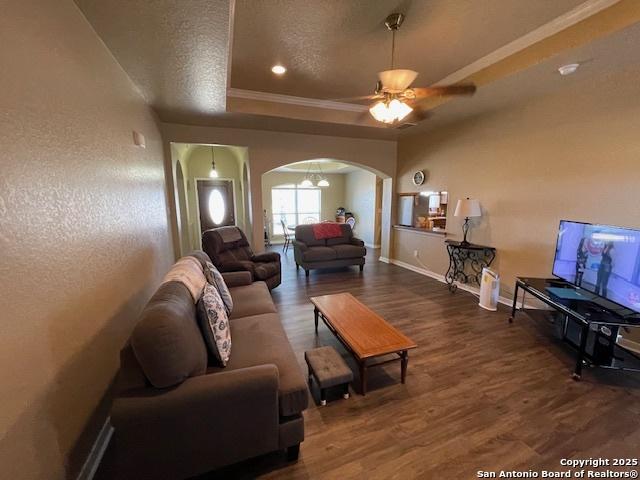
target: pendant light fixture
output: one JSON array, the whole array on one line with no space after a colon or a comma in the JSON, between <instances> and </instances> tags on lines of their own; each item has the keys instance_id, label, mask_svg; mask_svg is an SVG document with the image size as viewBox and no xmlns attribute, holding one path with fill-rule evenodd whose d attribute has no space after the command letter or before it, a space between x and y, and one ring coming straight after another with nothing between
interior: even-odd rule
<instances>
[{"instance_id":1,"label":"pendant light fixture","mask_svg":"<svg viewBox=\"0 0 640 480\"><path fill-rule=\"evenodd\" d=\"M317 183L318 188L319 187L329 187L330 185L329 181L327 179L323 174L320 164L317 164L319 172L318 176L319 180Z\"/></svg>"},{"instance_id":2,"label":"pendant light fixture","mask_svg":"<svg viewBox=\"0 0 640 480\"><path fill-rule=\"evenodd\" d=\"M309 163L309 168L306 173L304 178L300 184L300 187L307 188L313 187L315 182L318 187L326 187L330 186L328 179L323 174L320 166L317 162L315 164L318 171L317 173L312 173L312 167L313 163Z\"/></svg>"},{"instance_id":3,"label":"pendant light fixture","mask_svg":"<svg viewBox=\"0 0 640 480\"><path fill-rule=\"evenodd\" d=\"M211 150L212 166L208 176L211 178L218 178L219 175L216 169L214 155L214 151L213 146L210 146Z\"/></svg>"},{"instance_id":4,"label":"pendant light fixture","mask_svg":"<svg viewBox=\"0 0 640 480\"><path fill-rule=\"evenodd\" d=\"M311 181L312 176L310 170L311 172L311 165L310 163L304 178L300 184L301 187L305 188L309 188L314 186L312 180Z\"/></svg>"}]
</instances>

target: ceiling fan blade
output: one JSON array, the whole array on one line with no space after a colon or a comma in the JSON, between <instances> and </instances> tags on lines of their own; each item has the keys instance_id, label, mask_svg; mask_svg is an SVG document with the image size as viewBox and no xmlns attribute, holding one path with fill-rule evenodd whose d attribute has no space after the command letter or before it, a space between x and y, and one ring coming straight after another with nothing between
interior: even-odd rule
<instances>
[{"instance_id":1,"label":"ceiling fan blade","mask_svg":"<svg viewBox=\"0 0 640 480\"><path fill-rule=\"evenodd\" d=\"M346 103L362 102L376 99L383 98L383 95L378 95L374 94L372 95L360 96L356 97L352 97L332 99L328 99L328 101Z\"/></svg>"},{"instance_id":2,"label":"ceiling fan blade","mask_svg":"<svg viewBox=\"0 0 640 480\"><path fill-rule=\"evenodd\" d=\"M403 119L402 123L417 123L427 119L433 115L430 111L417 107L413 107L413 111Z\"/></svg>"},{"instance_id":3,"label":"ceiling fan blade","mask_svg":"<svg viewBox=\"0 0 640 480\"><path fill-rule=\"evenodd\" d=\"M422 87L415 87L411 88L415 95L416 99L420 99L432 97L443 96L472 95L476 92L476 86L472 84L463 84L459 85L444 86Z\"/></svg>"},{"instance_id":4,"label":"ceiling fan blade","mask_svg":"<svg viewBox=\"0 0 640 480\"><path fill-rule=\"evenodd\" d=\"M367 111L360 112L356 118L356 123L359 124L365 124L367 123L373 118L370 113L369 110L365 110Z\"/></svg>"}]
</instances>

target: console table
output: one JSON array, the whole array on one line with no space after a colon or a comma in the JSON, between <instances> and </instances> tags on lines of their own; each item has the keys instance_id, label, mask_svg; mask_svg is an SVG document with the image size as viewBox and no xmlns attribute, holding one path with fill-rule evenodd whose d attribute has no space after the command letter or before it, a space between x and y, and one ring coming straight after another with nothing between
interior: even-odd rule
<instances>
[{"instance_id":1,"label":"console table","mask_svg":"<svg viewBox=\"0 0 640 480\"><path fill-rule=\"evenodd\" d=\"M513 323L517 310L519 289L523 291L521 307L524 310L525 296L528 293L563 315L563 322L560 326L562 339L577 349L576 367L571 377L575 380L581 379L583 365L612 369L640 372L640 355L618 345L617 341L619 328L640 328L640 314L576 287L562 280L551 278L520 278L516 279L512 309L508 322ZM553 289L572 289L572 298L561 298L553 293ZM632 363L638 367L630 367L624 362Z\"/></svg>"},{"instance_id":2,"label":"console table","mask_svg":"<svg viewBox=\"0 0 640 480\"><path fill-rule=\"evenodd\" d=\"M457 288L456 281L464 283L468 283L473 282L479 285L481 278L483 268L489 267L495 258L497 250L493 247L450 240L445 240L446 247L449 255L449 267L445 275L445 280L451 293L455 292Z\"/></svg>"}]
</instances>

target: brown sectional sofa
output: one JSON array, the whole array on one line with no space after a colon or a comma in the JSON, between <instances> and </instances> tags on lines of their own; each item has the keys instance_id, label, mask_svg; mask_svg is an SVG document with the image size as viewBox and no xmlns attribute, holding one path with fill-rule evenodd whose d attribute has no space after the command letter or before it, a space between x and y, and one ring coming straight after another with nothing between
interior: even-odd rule
<instances>
[{"instance_id":1,"label":"brown sectional sofa","mask_svg":"<svg viewBox=\"0 0 640 480\"><path fill-rule=\"evenodd\" d=\"M252 282L251 273L246 271L223 274L233 296L234 308L229 320L232 338L231 357L226 368L210 365L204 341L196 320L196 308L189 292L181 282L170 282L162 285L146 306L128 344L122 351L117 397L112 408L111 420L115 430L113 441L118 478L184 478L202 473L255 456L285 448L290 458L296 458L304 435L303 411L308 407L308 391L306 381L290 345L265 282ZM203 251L191 254L202 262L209 259Z\"/></svg>"},{"instance_id":2,"label":"brown sectional sofa","mask_svg":"<svg viewBox=\"0 0 640 480\"><path fill-rule=\"evenodd\" d=\"M313 225L296 225L294 245L294 256L297 268L303 267L307 276L309 276L309 270L317 268L326 268L358 265L362 272L365 262L366 249L363 241L353 236L352 228L347 224L339 225L343 234L339 237L319 240L314 237Z\"/></svg>"}]
</instances>

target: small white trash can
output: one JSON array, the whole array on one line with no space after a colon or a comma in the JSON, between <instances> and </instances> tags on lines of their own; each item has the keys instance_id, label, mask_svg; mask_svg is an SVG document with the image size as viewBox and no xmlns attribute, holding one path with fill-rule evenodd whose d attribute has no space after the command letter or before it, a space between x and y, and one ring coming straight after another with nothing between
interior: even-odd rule
<instances>
[{"instance_id":1,"label":"small white trash can","mask_svg":"<svg viewBox=\"0 0 640 480\"><path fill-rule=\"evenodd\" d=\"M500 282L499 275L495 272L488 268L483 268L480 289L479 306L490 311L496 311L497 309Z\"/></svg>"}]
</instances>

